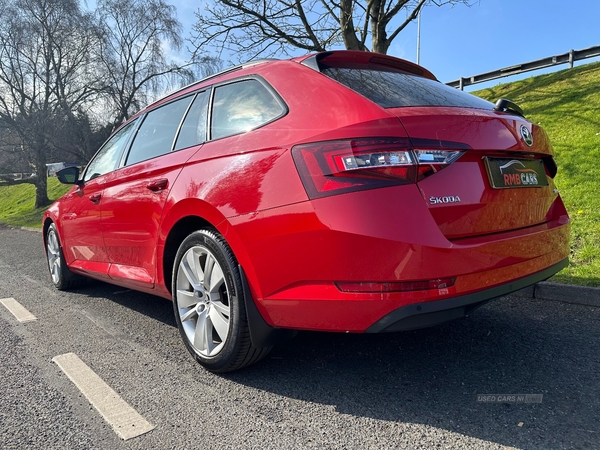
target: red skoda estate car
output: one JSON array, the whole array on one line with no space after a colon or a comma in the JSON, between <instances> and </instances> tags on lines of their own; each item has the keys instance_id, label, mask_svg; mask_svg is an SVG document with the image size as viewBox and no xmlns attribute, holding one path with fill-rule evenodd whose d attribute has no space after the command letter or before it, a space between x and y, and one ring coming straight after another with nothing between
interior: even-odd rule
<instances>
[{"instance_id":1,"label":"red skoda estate car","mask_svg":"<svg viewBox=\"0 0 600 450\"><path fill-rule=\"evenodd\" d=\"M569 218L553 181L557 171L547 133L524 118L518 106L505 99L494 104L441 84L427 69L393 57L365 52L333 51L287 60L259 61L236 67L187 87L149 106L118 129L81 172L75 167L60 171L59 180L75 186L48 210L43 221L44 241L52 282L59 290L73 287L82 275L171 299L184 344L198 362L213 372L226 372L262 359L276 342L295 330L376 333L420 328L459 318L486 302L547 278L567 265Z\"/></svg>"}]
</instances>

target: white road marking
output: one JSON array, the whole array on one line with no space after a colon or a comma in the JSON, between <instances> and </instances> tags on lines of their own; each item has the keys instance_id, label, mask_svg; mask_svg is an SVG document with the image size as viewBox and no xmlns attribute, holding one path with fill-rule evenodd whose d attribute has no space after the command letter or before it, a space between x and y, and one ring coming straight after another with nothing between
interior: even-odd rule
<instances>
[{"instance_id":1,"label":"white road marking","mask_svg":"<svg viewBox=\"0 0 600 450\"><path fill-rule=\"evenodd\" d=\"M0 299L0 303L2 303L16 318L20 322L28 322L37 320L37 318L17 301L13 298L3 298L5 299Z\"/></svg>"},{"instance_id":2,"label":"white road marking","mask_svg":"<svg viewBox=\"0 0 600 450\"><path fill-rule=\"evenodd\" d=\"M119 436L124 440L133 438L148 432L155 428L130 406L73 352L57 356L52 359L76 386Z\"/></svg>"}]
</instances>

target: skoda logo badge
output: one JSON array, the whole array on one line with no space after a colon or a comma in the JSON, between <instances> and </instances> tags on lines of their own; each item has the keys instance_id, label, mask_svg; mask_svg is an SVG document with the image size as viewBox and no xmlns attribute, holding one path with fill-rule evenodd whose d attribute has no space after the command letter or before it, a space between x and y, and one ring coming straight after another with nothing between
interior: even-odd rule
<instances>
[{"instance_id":1,"label":"skoda logo badge","mask_svg":"<svg viewBox=\"0 0 600 450\"><path fill-rule=\"evenodd\" d=\"M531 133L528 128L524 125L521 125L520 130L521 135L524 141L527 145L531 147L533 144L533 137Z\"/></svg>"}]
</instances>

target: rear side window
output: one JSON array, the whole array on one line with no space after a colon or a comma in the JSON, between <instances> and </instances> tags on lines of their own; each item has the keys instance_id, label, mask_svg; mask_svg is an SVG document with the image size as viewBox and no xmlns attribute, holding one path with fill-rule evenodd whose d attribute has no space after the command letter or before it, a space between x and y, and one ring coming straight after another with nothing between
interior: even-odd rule
<instances>
[{"instance_id":1,"label":"rear side window","mask_svg":"<svg viewBox=\"0 0 600 450\"><path fill-rule=\"evenodd\" d=\"M283 115L287 111L281 101L265 86L257 80L249 79L217 87L213 99L211 130L211 139L217 139L252 130L261 126Z\"/></svg>"},{"instance_id":2,"label":"rear side window","mask_svg":"<svg viewBox=\"0 0 600 450\"><path fill-rule=\"evenodd\" d=\"M494 104L436 81L402 72L378 70L361 68L325 67L320 72L354 90L365 97L385 108L417 106L442 106L474 108L492 110Z\"/></svg>"},{"instance_id":3,"label":"rear side window","mask_svg":"<svg viewBox=\"0 0 600 450\"><path fill-rule=\"evenodd\" d=\"M195 99L187 114L183 123L174 150L178 150L206 142L207 120L207 112L208 106L209 90L199 93Z\"/></svg>"},{"instance_id":4,"label":"rear side window","mask_svg":"<svg viewBox=\"0 0 600 450\"><path fill-rule=\"evenodd\" d=\"M135 163L159 156L170 152L174 143L175 135L185 112L193 98L190 96L179 100L175 101L151 111L147 114L135 137L127 158L126 165L131 165Z\"/></svg>"}]
</instances>

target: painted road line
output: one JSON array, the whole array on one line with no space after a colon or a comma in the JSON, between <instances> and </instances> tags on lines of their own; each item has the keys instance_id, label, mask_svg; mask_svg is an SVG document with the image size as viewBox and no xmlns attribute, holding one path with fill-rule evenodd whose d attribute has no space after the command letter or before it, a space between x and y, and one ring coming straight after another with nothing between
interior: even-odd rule
<instances>
[{"instance_id":1,"label":"painted road line","mask_svg":"<svg viewBox=\"0 0 600 450\"><path fill-rule=\"evenodd\" d=\"M15 316L18 321L23 323L37 320L37 318L17 301L13 298L6 298L0 299L0 303L1 303Z\"/></svg>"},{"instance_id":2,"label":"painted road line","mask_svg":"<svg viewBox=\"0 0 600 450\"><path fill-rule=\"evenodd\" d=\"M155 428L130 406L73 352L57 356L52 359L76 386L119 436L125 440L133 438L148 432Z\"/></svg>"}]
</instances>

